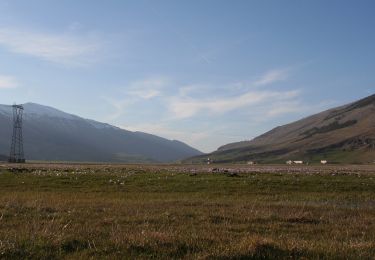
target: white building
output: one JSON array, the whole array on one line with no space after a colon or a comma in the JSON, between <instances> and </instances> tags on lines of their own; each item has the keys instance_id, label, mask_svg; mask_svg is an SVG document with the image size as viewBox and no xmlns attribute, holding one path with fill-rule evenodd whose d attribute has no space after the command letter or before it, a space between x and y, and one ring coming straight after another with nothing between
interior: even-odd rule
<instances>
[{"instance_id":1,"label":"white building","mask_svg":"<svg viewBox=\"0 0 375 260\"><path fill-rule=\"evenodd\" d=\"M287 166L288 165L297 164L303 164L304 162L305 161L297 160L293 160L295 161L290 160L286 161Z\"/></svg>"},{"instance_id":2,"label":"white building","mask_svg":"<svg viewBox=\"0 0 375 260\"><path fill-rule=\"evenodd\" d=\"M303 164L303 161L297 160L292 162L295 164Z\"/></svg>"}]
</instances>

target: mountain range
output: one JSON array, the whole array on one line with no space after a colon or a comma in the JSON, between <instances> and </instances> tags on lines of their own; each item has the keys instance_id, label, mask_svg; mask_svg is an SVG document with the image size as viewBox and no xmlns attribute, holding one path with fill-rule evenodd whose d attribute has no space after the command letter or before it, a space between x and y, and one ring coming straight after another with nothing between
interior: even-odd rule
<instances>
[{"instance_id":1,"label":"mountain range","mask_svg":"<svg viewBox=\"0 0 375 260\"><path fill-rule=\"evenodd\" d=\"M232 143L222 146L216 151L209 154L187 159L185 162L190 163L201 163L206 162L208 157L213 161L222 163L245 162L252 161L262 163L285 163L286 160L302 160L308 162L318 162L322 159L332 163L371 163L375 162L375 95L372 95L358 101L322 112L289 124L277 127L266 133L257 137L251 141L247 141Z\"/></svg>"},{"instance_id":2,"label":"mountain range","mask_svg":"<svg viewBox=\"0 0 375 260\"><path fill-rule=\"evenodd\" d=\"M170 140L146 133L129 131L110 125L63 112L54 108L33 103L24 103L23 130L24 148L26 160L59 161L113 162L173 162L185 158L202 154L201 152L177 140ZM9 153L12 130L12 107L7 105L0 105L0 156L0 160L6 158Z\"/></svg>"}]
</instances>

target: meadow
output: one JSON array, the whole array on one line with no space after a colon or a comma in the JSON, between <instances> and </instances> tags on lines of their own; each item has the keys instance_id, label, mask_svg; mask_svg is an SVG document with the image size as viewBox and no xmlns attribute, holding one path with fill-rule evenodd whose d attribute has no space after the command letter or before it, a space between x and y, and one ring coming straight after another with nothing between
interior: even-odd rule
<instances>
[{"instance_id":1,"label":"meadow","mask_svg":"<svg viewBox=\"0 0 375 260\"><path fill-rule=\"evenodd\" d=\"M92 258L101 259L275 259L373 259L375 255L375 166L312 166L308 167L262 166L241 166L117 165L27 164L19 166L5 164L0 166L0 259L59 259L63 258L76 259Z\"/></svg>"}]
</instances>

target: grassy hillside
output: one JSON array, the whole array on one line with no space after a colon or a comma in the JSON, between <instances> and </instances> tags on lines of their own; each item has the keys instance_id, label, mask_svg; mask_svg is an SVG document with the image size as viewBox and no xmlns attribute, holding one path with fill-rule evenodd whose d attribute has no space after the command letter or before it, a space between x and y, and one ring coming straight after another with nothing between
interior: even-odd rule
<instances>
[{"instance_id":1,"label":"grassy hillside","mask_svg":"<svg viewBox=\"0 0 375 260\"><path fill-rule=\"evenodd\" d=\"M325 111L286 125L277 127L266 133L250 141L241 142L224 145L211 154L188 159L186 162L202 163L209 157L215 161L220 163L231 162L245 162L250 160L265 163L279 163L288 160L302 160L314 163L324 159L332 163L372 163L375 159L375 111L375 94L359 101L343 106Z\"/></svg>"}]
</instances>

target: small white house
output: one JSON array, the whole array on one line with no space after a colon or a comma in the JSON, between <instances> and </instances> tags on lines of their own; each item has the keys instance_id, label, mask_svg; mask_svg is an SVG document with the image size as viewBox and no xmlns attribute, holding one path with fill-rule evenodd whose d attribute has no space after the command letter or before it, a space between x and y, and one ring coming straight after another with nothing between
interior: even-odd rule
<instances>
[{"instance_id":1,"label":"small white house","mask_svg":"<svg viewBox=\"0 0 375 260\"><path fill-rule=\"evenodd\" d=\"M327 164L329 162L326 160L322 160L319 162L323 165Z\"/></svg>"},{"instance_id":2,"label":"small white house","mask_svg":"<svg viewBox=\"0 0 375 260\"><path fill-rule=\"evenodd\" d=\"M292 162L295 164L303 164L303 161L297 160Z\"/></svg>"},{"instance_id":3,"label":"small white house","mask_svg":"<svg viewBox=\"0 0 375 260\"><path fill-rule=\"evenodd\" d=\"M247 164L250 165L254 165L257 164L253 161L248 161Z\"/></svg>"},{"instance_id":4,"label":"small white house","mask_svg":"<svg viewBox=\"0 0 375 260\"><path fill-rule=\"evenodd\" d=\"M292 160L290 160L286 161L287 166L288 165L291 165L293 163Z\"/></svg>"}]
</instances>

